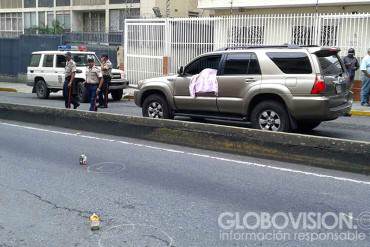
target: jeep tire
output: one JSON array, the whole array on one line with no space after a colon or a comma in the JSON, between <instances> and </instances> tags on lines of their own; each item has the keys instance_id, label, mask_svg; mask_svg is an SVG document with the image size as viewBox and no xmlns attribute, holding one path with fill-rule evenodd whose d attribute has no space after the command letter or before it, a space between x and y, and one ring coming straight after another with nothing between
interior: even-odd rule
<instances>
[{"instance_id":1,"label":"jeep tire","mask_svg":"<svg viewBox=\"0 0 370 247\"><path fill-rule=\"evenodd\" d=\"M42 79L38 79L36 82L35 87L36 94L38 98L43 99L48 99L50 94L50 91L47 86L46 82Z\"/></svg>"}]
</instances>

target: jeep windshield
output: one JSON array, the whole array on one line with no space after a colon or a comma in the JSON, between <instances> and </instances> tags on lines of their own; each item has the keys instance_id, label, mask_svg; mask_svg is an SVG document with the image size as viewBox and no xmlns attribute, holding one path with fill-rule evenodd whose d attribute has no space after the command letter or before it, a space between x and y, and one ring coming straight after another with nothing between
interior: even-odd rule
<instances>
[{"instance_id":1,"label":"jeep windshield","mask_svg":"<svg viewBox=\"0 0 370 247\"><path fill-rule=\"evenodd\" d=\"M93 58L95 61L96 66L101 66L100 62L96 56L95 54L73 54L72 53L73 59L75 62L77 67L84 67L88 66L88 59Z\"/></svg>"}]
</instances>

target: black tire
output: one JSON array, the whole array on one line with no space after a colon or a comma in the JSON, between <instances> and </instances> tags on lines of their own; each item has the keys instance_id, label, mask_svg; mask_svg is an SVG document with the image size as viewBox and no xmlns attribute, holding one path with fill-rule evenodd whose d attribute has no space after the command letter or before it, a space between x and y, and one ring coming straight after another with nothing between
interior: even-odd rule
<instances>
[{"instance_id":1,"label":"black tire","mask_svg":"<svg viewBox=\"0 0 370 247\"><path fill-rule=\"evenodd\" d=\"M302 132L307 132L311 131L317 127L321 124L321 121L298 121L297 124L297 131Z\"/></svg>"},{"instance_id":2,"label":"black tire","mask_svg":"<svg viewBox=\"0 0 370 247\"><path fill-rule=\"evenodd\" d=\"M173 117L172 113L169 107L167 101L160 95L156 94L152 94L145 98L142 108L142 113L144 117L157 118L172 119Z\"/></svg>"},{"instance_id":3,"label":"black tire","mask_svg":"<svg viewBox=\"0 0 370 247\"><path fill-rule=\"evenodd\" d=\"M111 91L111 94L113 101L120 101L122 98L123 94L123 90L115 90Z\"/></svg>"},{"instance_id":4,"label":"black tire","mask_svg":"<svg viewBox=\"0 0 370 247\"><path fill-rule=\"evenodd\" d=\"M253 128L257 129L273 131L286 132L290 131L290 121L288 113L285 108L283 104L277 101L267 100L269 101L263 101L257 104L252 111L250 118L252 123Z\"/></svg>"},{"instance_id":5,"label":"black tire","mask_svg":"<svg viewBox=\"0 0 370 247\"><path fill-rule=\"evenodd\" d=\"M40 79L36 81L35 88L36 93L38 98L43 99L48 99L50 94L50 90L48 88L46 82L42 79Z\"/></svg>"}]
</instances>

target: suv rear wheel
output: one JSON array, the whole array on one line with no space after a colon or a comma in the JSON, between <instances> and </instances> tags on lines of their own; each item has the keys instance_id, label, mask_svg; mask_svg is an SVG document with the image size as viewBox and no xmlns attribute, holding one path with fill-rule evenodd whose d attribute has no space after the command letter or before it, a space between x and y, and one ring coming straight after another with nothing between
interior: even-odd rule
<instances>
[{"instance_id":1,"label":"suv rear wheel","mask_svg":"<svg viewBox=\"0 0 370 247\"><path fill-rule=\"evenodd\" d=\"M273 131L277 131L286 132L290 130L289 116L284 106L280 103L276 101L264 101L257 104L252 111L251 120L253 128L264 130Z\"/></svg>"},{"instance_id":2,"label":"suv rear wheel","mask_svg":"<svg viewBox=\"0 0 370 247\"><path fill-rule=\"evenodd\" d=\"M321 121L298 121L297 124L297 128L298 126L297 130L303 132L311 131L317 127L321 124Z\"/></svg>"},{"instance_id":3,"label":"suv rear wheel","mask_svg":"<svg viewBox=\"0 0 370 247\"><path fill-rule=\"evenodd\" d=\"M150 95L144 100L142 108L142 113L144 117L156 118L160 118L169 119L173 118L167 102L161 95L155 94L151 94L153 95Z\"/></svg>"},{"instance_id":4,"label":"suv rear wheel","mask_svg":"<svg viewBox=\"0 0 370 247\"><path fill-rule=\"evenodd\" d=\"M42 79L40 79L36 81L35 88L36 93L38 98L42 99L46 99L49 98L50 92L50 90L48 88L46 82Z\"/></svg>"}]
</instances>

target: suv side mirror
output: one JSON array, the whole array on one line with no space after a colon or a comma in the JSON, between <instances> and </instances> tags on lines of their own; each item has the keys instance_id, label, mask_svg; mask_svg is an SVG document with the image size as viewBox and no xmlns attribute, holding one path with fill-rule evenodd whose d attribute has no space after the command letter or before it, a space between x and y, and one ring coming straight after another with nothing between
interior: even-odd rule
<instances>
[{"instance_id":1,"label":"suv side mirror","mask_svg":"<svg viewBox=\"0 0 370 247\"><path fill-rule=\"evenodd\" d=\"M185 74L184 73L184 68L182 65L178 70L178 74L181 75Z\"/></svg>"},{"instance_id":2,"label":"suv side mirror","mask_svg":"<svg viewBox=\"0 0 370 247\"><path fill-rule=\"evenodd\" d=\"M82 73L82 70L78 69L76 71L77 75L78 74Z\"/></svg>"}]
</instances>

